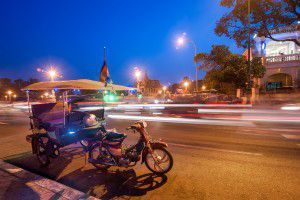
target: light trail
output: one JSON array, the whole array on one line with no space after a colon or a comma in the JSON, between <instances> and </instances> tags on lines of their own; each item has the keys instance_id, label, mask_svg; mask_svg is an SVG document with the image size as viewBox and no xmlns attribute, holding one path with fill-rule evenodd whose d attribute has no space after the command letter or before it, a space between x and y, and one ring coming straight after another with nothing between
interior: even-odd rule
<instances>
[{"instance_id":1,"label":"light trail","mask_svg":"<svg viewBox=\"0 0 300 200\"><path fill-rule=\"evenodd\" d=\"M290 112L286 112L291 110L281 111L283 110L259 110L241 109L208 109L198 109L198 113L237 113L246 114L244 113L251 114L291 114L299 114L300 116L300 113Z\"/></svg>"},{"instance_id":2,"label":"light trail","mask_svg":"<svg viewBox=\"0 0 300 200\"><path fill-rule=\"evenodd\" d=\"M133 116L123 115L119 115L115 114L117 115L109 115L106 117L113 119L117 119L136 120L143 120L148 121L161 122L185 124L197 124L216 125L236 126L253 126L252 123L238 122L239 121L229 120L225 120L227 121L221 120L211 120L195 119L181 118L165 117L161 117L141 116Z\"/></svg>"},{"instance_id":3,"label":"light trail","mask_svg":"<svg viewBox=\"0 0 300 200\"><path fill-rule=\"evenodd\" d=\"M223 117L219 118L203 117L204 118L208 120L216 120L214 119L223 120L240 121L257 122L268 122L275 123L273 122L280 123L289 123L300 124L300 117L296 118L298 117L290 118L291 119L280 117L273 117L269 116L263 117L255 116L255 118L248 117L246 116L242 116L242 117L238 119L234 118L229 118Z\"/></svg>"},{"instance_id":4,"label":"light trail","mask_svg":"<svg viewBox=\"0 0 300 200\"><path fill-rule=\"evenodd\" d=\"M122 105L117 105L118 108L127 108L140 107L144 108L151 107L151 108L158 107L162 107L160 108L167 107L217 107L240 108L250 108L253 106L250 104L120 104Z\"/></svg>"},{"instance_id":5,"label":"light trail","mask_svg":"<svg viewBox=\"0 0 300 200\"><path fill-rule=\"evenodd\" d=\"M295 111L299 111L300 109L300 107L298 106L285 106L281 107L281 110Z\"/></svg>"}]
</instances>

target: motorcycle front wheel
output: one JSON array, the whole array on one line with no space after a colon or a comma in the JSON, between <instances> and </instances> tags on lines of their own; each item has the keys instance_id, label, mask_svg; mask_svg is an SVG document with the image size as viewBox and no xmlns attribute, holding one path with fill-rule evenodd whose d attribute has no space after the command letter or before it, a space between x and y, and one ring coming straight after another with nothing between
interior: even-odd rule
<instances>
[{"instance_id":1,"label":"motorcycle front wheel","mask_svg":"<svg viewBox=\"0 0 300 200\"><path fill-rule=\"evenodd\" d=\"M111 166L107 165L101 164L97 162L103 155L102 154L101 147L98 145L95 146L91 149L89 151L89 162L96 168L100 170L106 170Z\"/></svg>"},{"instance_id":2,"label":"motorcycle front wheel","mask_svg":"<svg viewBox=\"0 0 300 200\"><path fill-rule=\"evenodd\" d=\"M168 172L172 169L173 165L173 159L172 155L164 148L162 147L158 147L153 149L152 148L153 152L152 153L148 152L147 156L146 154L145 163L147 168L154 173L159 174L164 174Z\"/></svg>"}]
</instances>

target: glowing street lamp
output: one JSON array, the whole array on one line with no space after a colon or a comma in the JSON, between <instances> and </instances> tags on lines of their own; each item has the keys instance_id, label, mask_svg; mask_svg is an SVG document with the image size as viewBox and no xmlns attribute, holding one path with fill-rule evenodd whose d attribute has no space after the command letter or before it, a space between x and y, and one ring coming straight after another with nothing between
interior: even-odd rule
<instances>
[{"instance_id":1,"label":"glowing street lamp","mask_svg":"<svg viewBox=\"0 0 300 200\"><path fill-rule=\"evenodd\" d=\"M57 73L56 70L55 70L51 68L48 72L48 74L50 78L51 81L55 81L53 80L57 77Z\"/></svg>"},{"instance_id":2,"label":"glowing street lamp","mask_svg":"<svg viewBox=\"0 0 300 200\"><path fill-rule=\"evenodd\" d=\"M183 36L179 36L181 37L178 37L176 43L177 41L177 46L183 46L185 42L185 38Z\"/></svg>"},{"instance_id":3,"label":"glowing street lamp","mask_svg":"<svg viewBox=\"0 0 300 200\"><path fill-rule=\"evenodd\" d=\"M186 91L186 93L189 85L189 82L185 81L183 84L185 88Z\"/></svg>"},{"instance_id":4,"label":"glowing street lamp","mask_svg":"<svg viewBox=\"0 0 300 200\"><path fill-rule=\"evenodd\" d=\"M202 89L203 92L206 88L206 86L204 84L201 89Z\"/></svg>"},{"instance_id":5,"label":"glowing street lamp","mask_svg":"<svg viewBox=\"0 0 300 200\"><path fill-rule=\"evenodd\" d=\"M16 99L17 95L15 94L14 93L13 98Z\"/></svg>"},{"instance_id":6,"label":"glowing street lamp","mask_svg":"<svg viewBox=\"0 0 300 200\"><path fill-rule=\"evenodd\" d=\"M13 92L10 90L7 91L9 102L11 102L11 96Z\"/></svg>"},{"instance_id":7,"label":"glowing street lamp","mask_svg":"<svg viewBox=\"0 0 300 200\"><path fill-rule=\"evenodd\" d=\"M7 101L8 100L8 96L6 94L5 96L5 100Z\"/></svg>"},{"instance_id":8,"label":"glowing street lamp","mask_svg":"<svg viewBox=\"0 0 300 200\"><path fill-rule=\"evenodd\" d=\"M186 33L182 33L182 35L177 38L176 42L177 44L177 48L180 47L184 46L187 43L191 43L193 45L194 51L194 57L196 57L197 53L197 47L195 42L189 38L187 38ZM198 67L196 62L195 61L196 72L195 77L196 77L195 81L196 79L196 93L198 90Z\"/></svg>"},{"instance_id":9,"label":"glowing street lamp","mask_svg":"<svg viewBox=\"0 0 300 200\"><path fill-rule=\"evenodd\" d=\"M134 70L134 75L136 79L137 87L138 91L140 91L140 78L142 74L141 70L139 68L135 67Z\"/></svg>"},{"instance_id":10,"label":"glowing street lamp","mask_svg":"<svg viewBox=\"0 0 300 200\"><path fill-rule=\"evenodd\" d=\"M139 80L141 76L141 71L137 70L136 72L135 70L135 76L137 80Z\"/></svg>"},{"instance_id":11,"label":"glowing street lamp","mask_svg":"<svg viewBox=\"0 0 300 200\"><path fill-rule=\"evenodd\" d=\"M164 87L162 88L165 93L167 89L167 87L166 86L162 86Z\"/></svg>"}]
</instances>

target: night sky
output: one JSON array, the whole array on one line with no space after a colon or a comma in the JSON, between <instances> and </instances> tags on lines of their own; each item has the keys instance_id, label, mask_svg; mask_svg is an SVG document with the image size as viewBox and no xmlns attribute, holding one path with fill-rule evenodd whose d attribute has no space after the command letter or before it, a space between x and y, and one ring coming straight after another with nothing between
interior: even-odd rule
<instances>
[{"instance_id":1,"label":"night sky","mask_svg":"<svg viewBox=\"0 0 300 200\"><path fill-rule=\"evenodd\" d=\"M180 81L184 75L194 79L193 48L189 45L179 49L175 49L175 40L177 35L186 32L188 37L195 41L200 51L209 51L212 44L226 44L235 52L242 52L235 47L234 41L216 36L214 32L215 22L227 11L219 6L219 1L215 0L124 0L38 0L34 1L28 0L0 0L0 77L23 78L36 77L46 81L46 76L35 71L39 67L46 68L53 64L63 75L64 79L70 79L85 78L97 80L103 60L103 46L107 47L108 66L114 83L130 85L133 81L133 68L137 66L148 71L150 78L161 80L162 85Z\"/></svg>"}]
</instances>

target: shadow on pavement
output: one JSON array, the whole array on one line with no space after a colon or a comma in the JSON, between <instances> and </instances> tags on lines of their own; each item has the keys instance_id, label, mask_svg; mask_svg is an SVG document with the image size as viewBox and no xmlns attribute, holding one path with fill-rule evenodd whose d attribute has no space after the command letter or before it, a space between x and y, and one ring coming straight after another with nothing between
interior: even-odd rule
<instances>
[{"instance_id":1,"label":"shadow on pavement","mask_svg":"<svg viewBox=\"0 0 300 200\"><path fill-rule=\"evenodd\" d=\"M50 165L47 167L41 167L36 157L37 156L32 155L31 151L29 152L24 153L11 156L4 158L5 161L12 164L25 169L31 172L36 173L45 177L56 180L59 176L72 161L74 159L83 157L82 158L82 166L84 166L84 155L82 152L82 148L80 147L68 147L61 149L61 154L58 158L52 159Z\"/></svg>"},{"instance_id":2,"label":"shadow on pavement","mask_svg":"<svg viewBox=\"0 0 300 200\"><path fill-rule=\"evenodd\" d=\"M52 159L49 167L41 168L35 156L28 152L11 156L6 158L5 161L25 169L32 172L57 181L93 196L103 199L110 199L117 198L122 196L124 198L132 196L140 196L144 195L149 191L151 191L161 187L166 183L168 179L166 175L156 175L152 173L149 173L141 175L137 175L133 169L120 170L119 168L113 167L107 171L101 171L94 168L85 167L84 155L81 147L68 147L61 150L61 156L56 159ZM76 168L70 169L68 165L76 166Z\"/></svg>"},{"instance_id":3,"label":"shadow on pavement","mask_svg":"<svg viewBox=\"0 0 300 200\"><path fill-rule=\"evenodd\" d=\"M3 191L1 195L0 194L0 199L20 200L37 200L41 199L40 195L34 191L34 189L26 185L27 184L20 181L14 181L2 180L7 182L6 185L0 184Z\"/></svg>"},{"instance_id":4,"label":"shadow on pavement","mask_svg":"<svg viewBox=\"0 0 300 200\"><path fill-rule=\"evenodd\" d=\"M113 171L109 170L105 172L95 169L91 169L85 170L81 168L60 178L59 181L74 188L85 192L89 195L97 197L101 199L113 199L118 197L133 196L140 196L144 195L149 191L154 190L164 185L167 181L167 175L158 175L151 173L141 175L137 176L135 171L133 169L125 170L119 170Z\"/></svg>"}]
</instances>

